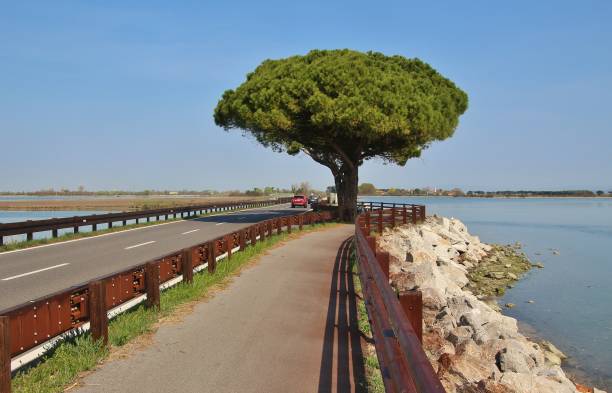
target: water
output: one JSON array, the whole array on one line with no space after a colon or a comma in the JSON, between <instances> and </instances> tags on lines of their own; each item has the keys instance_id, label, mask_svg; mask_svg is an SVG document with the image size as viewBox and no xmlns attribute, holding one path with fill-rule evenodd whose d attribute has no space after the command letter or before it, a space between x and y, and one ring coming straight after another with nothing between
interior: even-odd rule
<instances>
[{"instance_id":1,"label":"water","mask_svg":"<svg viewBox=\"0 0 612 393\"><path fill-rule=\"evenodd\" d=\"M105 211L29 211L0 211L0 223L19 222L29 220L38 220L52 218L57 218L78 216L108 213ZM26 235L16 235L12 236L4 236L4 243L7 244L11 242L22 241L26 240ZM39 239L51 237L51 231L46 231L44 232L37 232L33 234L34 239ZM58 234L60 235L73 232L73 228L68 228L64 229L59 229ZM91 231L91 226L83 226L78 229L82 232L87 232ZM107 229L107 224L98 224L98 230ZM133 219L127 223L133 223Z\"/></svg>"},{"instance_id":2,"label":"water","mask_svg":"<svg viewBox=\"0 0 612 393\"><path fill-rule=\"evenodd\" d=\"M519 241L532 262L540 261L545 265L545 269L534 269L502 298L499 303L514 303L517 307L503 312L522 322L525 334L550 341L571 357L563 367L578 379L608 391L612 391L612 198L544 198L510 199L434 197L363 197L362 200L422 204L426 205L428 214L437 214L461 219L468 227L470 233L477 235L485 242L506 244ZM553 250L558 250L559 255L554 255Z\"/></svg>"}]
</instances>

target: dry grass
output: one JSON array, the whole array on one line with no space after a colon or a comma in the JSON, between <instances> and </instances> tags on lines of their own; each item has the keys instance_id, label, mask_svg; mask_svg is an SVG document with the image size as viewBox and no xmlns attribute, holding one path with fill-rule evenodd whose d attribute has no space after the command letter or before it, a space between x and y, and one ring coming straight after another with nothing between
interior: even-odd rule
<instances>
[{"instance_id":1,"label":"dry grass","mask_svg":"<svg viewBox=\"0 0 612 393\"><path fill-rule=\"evenodd\" d=\"M7 201L0 201L0 210L93 210L116 211L123 211L147 209L166 208L182 206L203 204L236 202L248 200L266 200L270 197L246 197L210 196L203 196L201 197L145 197L126 198L122 197L112 198L92 198L61 200L29 200Z\"/></svg>"}]
</instances>

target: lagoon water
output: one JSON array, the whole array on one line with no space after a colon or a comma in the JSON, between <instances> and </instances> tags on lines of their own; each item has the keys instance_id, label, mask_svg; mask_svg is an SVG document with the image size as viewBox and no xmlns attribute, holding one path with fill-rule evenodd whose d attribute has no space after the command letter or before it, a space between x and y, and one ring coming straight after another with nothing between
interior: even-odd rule
<instances>
[{"instance_id":1,"label":"lagoon water","mask_svg":"<svg viewBox=\"0 0 612 393\"><path fill-rule=\"evenodd\" d=\"M364 197L360 200L423 204L427 206L427 213L459 218L467 225L471 234L478 235L484 242L505 244L519 241L532 262L541 262L545 265L544 269L533 269L500 299L500 304L511 303L517 304L514 309L502 311L507 315L517 318L528 336L546 339L552 342L570 357L564 368L580 380L611 392L612 388L612 198L537 198L515 199L431 197ZM557 256L553 251L558 250Z\"/></svg>"},{"instance_id":2,"label":"lagoon water","mask_svg":"<svg viewBox=\"0 0 612 393\"><path fill-rule=\"evenodd\" d=\"M39 220L53 218L58 218L78 216L108 213L105 211L85 211L81 210L77 211L16 211L10 210L6 211L0 210L0 223L19 222L29 220ZM4 237L4 242L7 243L25 240L25 235L16 235L14 236L8 236ZM51 236L51 231L43 232L34 233L34 239L39 239ZM72 229L61 229L57 232L61 235L67 233L72 233ZM90 230L91 226L84 226L79 229L83 232L86 232ZM107 228L106 224L102 224L97 227L103 229Z\"/></svg>"}]
</instances>

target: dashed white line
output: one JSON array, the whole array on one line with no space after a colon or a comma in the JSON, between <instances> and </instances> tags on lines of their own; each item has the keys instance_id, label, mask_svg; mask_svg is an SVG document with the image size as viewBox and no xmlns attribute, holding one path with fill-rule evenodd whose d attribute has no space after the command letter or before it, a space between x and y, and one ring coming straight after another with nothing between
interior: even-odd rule
<instances>
[{"instance_id":1,"label":"dashed white line","mask_svg":"<svg viewBox=\"0 0 612 393\"><path fill-rule=\"evenodd\" d=\"M34 274L53 269L69 265L69 263L63 263L61 264L60 264L41 269L13 276L1 279L3 280L1 281L7 281L23 277Z\"/></svg>"},{"instance_id":2,"label":"dashed white line","mask_svg":"<svg viewBox=\"0 0 612 393\"><path fill-rule=\"evenodd\" d=\"M193 230L187 231L182 233L182 235L184 235L199 231L201 229L195 229Z\"/></svg>"},{"instance_id":3,"label":"dashed white line","mask_svg":"<svg viewBox=\"0 0 612 393\"><path fill-rule=\"evenodd\" d=\"M214 224L217 226L225 224L226 223L223 222L219 223Z\"/></svg>"},{"instance_id":4,"label":"dashed white line","mask_svg":"<svg viewBox=\"0 0 612 393\"><path fill-rule=\"evenodd\" d=\"M127 250L132 249L138 247L144 246L150 244L157 242L155 241L150 241L148 242L142 243L127 247L124 249Z\"/></svg>"}]
</instances>

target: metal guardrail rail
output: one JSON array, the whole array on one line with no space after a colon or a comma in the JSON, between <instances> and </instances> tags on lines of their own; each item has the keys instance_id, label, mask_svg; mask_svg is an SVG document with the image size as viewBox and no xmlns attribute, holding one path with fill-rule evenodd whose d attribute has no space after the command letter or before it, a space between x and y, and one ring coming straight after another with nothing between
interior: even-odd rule
<instances>
[{"instance_id":1,"label":"metal guardrail rail","mask_svg":"<svg viewBox=\"0 0 612 393\"><path fill-rule=\"evenodd\" d=\"M97 231L97 226L104 223L111 229L115 223L120 222L125 226L127 221L145 219L149 222L153 218L159 221L162 216L167 220L171 216L176 219L179 213L181 217L198 214L226 211L232 209L264 207L277 204L290 202L291 198L276 198L278 199L231 202L223 203L195 205L169 208L112 213L93 215L25 221L12 223L0 223L0 246L2 246L4 236L25 235L27 240L33 240L33 233L51 231L53 237L57 237L59 229L73 228L74 233L78 233L80 227L91 226L93 231Z\"/></svg>"},{"instance_id":2,"label":"metal guardrail rail","mask_svg":"<svg viewBox=\"0 0 612 393\"><path fill-rule=\"evenodd\" d=\"M208 274L214 274L218 262L225 258L231 258L233 254L275 233L279 234L283 231L291 233L293 226L300 230L303 226L332 220L336 217L331 211L308 212L265 220L250 226L152 260L72 287L0 312L0 393L10 393L11 372L38 358L64 338L89 330L93 338L108 341L108 320L113 317L143 302L149 307L160 307L160 291L184 281L191 282L195 273L206 269Z\"/></svg>"},{"instance_id":3,"label":"metal guardrail rail","mask_svg":"<svg viewBox=\"0 0 612 393\"><path fill-rule=\"evenodd\" d=\"M399 224L418 223L425 219L425 206L419 205L396 204L369 202L359 202L362 213L355 219L355 241L359 267L359 273L380 367L386 392L400 392L441 393L445 391L432 366L422 348L422 295L419 290L397 294L389 284L389 254L376 249L376 237L371 236L373 232L381 233L386 227L393 227Z\"/></svg>"}]
</instances>

